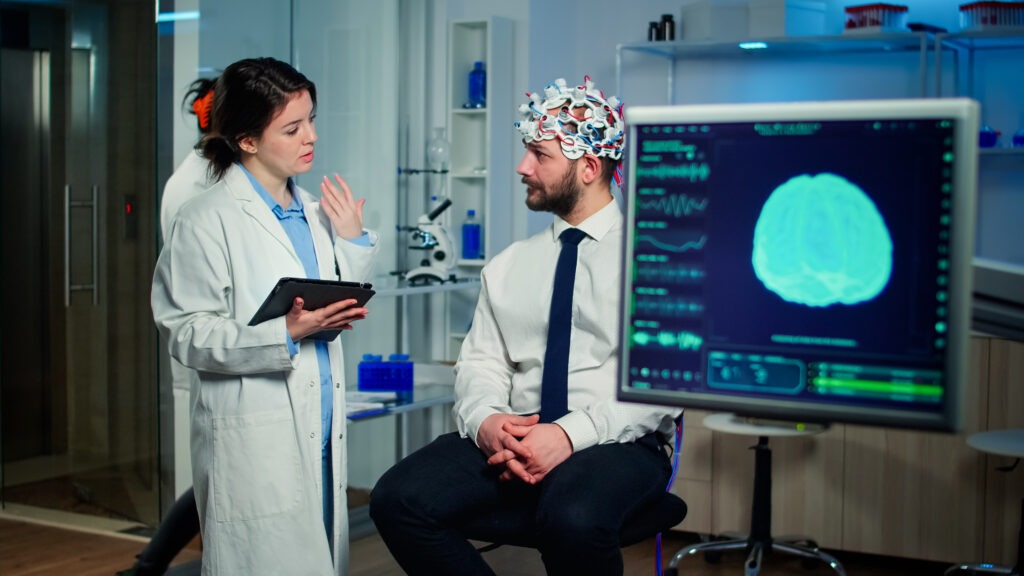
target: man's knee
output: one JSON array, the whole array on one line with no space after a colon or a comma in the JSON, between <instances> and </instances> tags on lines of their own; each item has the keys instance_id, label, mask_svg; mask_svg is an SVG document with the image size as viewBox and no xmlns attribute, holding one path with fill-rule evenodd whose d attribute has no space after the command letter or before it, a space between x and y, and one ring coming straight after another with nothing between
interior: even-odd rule
<instances>
[{"instance_id":1,"label":"man's knee","mask_svg":"<svg viewBox=\"0 0 1024 576\"><path fill-rule=\"evenodd\" d=\"M551 513L539 521L539 541L545 543L547 547L565 550L570 549L617 548L619 544L619 527L613 525L601 512L600 506L582 504L560 508L556 513Z\"/></svg>"},{"instance_id":2,"label":"man's knee","mask_svg":"<svg viewBox=\"0 0 1024 576\"><path fill-rule=\"evenodd\" d=\"M375 485L370 493L369 513L372 520L379 526L383 522L387 522L390 518L402 517L410 507L415 508L415 504L409 504L411 495L407 494L407 485L404 481L404 475L394 467L385 473Z\"/></svg>"}]
</instances>

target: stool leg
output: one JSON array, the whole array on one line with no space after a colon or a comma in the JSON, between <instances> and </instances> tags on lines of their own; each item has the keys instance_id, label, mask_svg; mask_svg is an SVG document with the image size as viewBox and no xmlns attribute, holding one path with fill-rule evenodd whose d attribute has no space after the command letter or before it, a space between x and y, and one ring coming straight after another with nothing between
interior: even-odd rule
<instances>
[{"instance_id":1,"label":"stool leg","mask_svg":"<svg viewBox=\"0 0 1024 576\"><path fill-rule=\"evenodd\" d=\"M810 549L785 543L775 542L772 549L809 559L818 560L825 563L830 567L840 576L846 576L845 570L839 561L831 555L819 549Z\"/></svg>"},{"instance_id":2,"label":"stool leg","mask_svg":"<svg viewBox=\"0 0 1024 576\"><path fill-rule=\"evenodd\" d=\"M1020 525L1018 535L1017 558L1016 563L1013 569L1013 575L1021 576L1024 565L1024 499L1022 499L1021 508Z\"/></svg>"},{"instance_id":3,"label":"stool leg","mask_svg":"<svg viewBox=\"0 0 1024 576\"><path fill-rule=\"evenodd\" d=\"M771 508L772 474L771 450L766 436L760 436L757 445L751 448L755 451L755 464L751 527L749 538L752 543L770 543Z\"/></svg>"},{"instance_id":4,"label":"stool leg","mask_svg":"<svg viewBox=\"0 0 1024 576\"><path fill-rule=\"evenodd\" d=\"M746 561L744 565L744 576L758 576L762 562L764 550L764 545L760 542L755 542L751 547Z\"/></svg>"}]
</instances>

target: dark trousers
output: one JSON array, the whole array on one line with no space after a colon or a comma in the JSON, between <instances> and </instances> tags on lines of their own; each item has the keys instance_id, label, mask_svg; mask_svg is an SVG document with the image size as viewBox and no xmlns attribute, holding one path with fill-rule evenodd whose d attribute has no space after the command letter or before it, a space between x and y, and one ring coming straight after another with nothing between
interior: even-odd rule
<instances>
[{"instance_id":1,"label":"dark trousers","mask_svg":"<svg viewBox=\"0 0 1024 576\"><path fill-rule=\"evenodd\" d=\"M178 498L166 515L155 534L139 556L135 566L135 574L139 576L158 575L169 573L168 566L174 558L200 531L197 507L193 489L190 488ZM200 563L196 561L176 568L175 574L199 574Z\"/></svg>"},{"instance_id":2,"label":"dark trousers","mask_svg":"<svg viewBox=\"0 0 1024 576\"><path fill-rule=\"evenodd\" d=\"M665 491L671 472L671 462L654 434L649 435L634 443L598 445L574 454L533 487L518 481L504 482L497 479L500 470L487 465L485 456L473 442L453 432L440 437L392 467L373 488L369 512L381 536L398 563L409 575L487 575L494 573L459 528L496 510L515 505L530 510L544 564L549 575L607 574L622 575L623 565L619 544L620 527L631 512L656 500Z\"/></svg>"}]
</instances>

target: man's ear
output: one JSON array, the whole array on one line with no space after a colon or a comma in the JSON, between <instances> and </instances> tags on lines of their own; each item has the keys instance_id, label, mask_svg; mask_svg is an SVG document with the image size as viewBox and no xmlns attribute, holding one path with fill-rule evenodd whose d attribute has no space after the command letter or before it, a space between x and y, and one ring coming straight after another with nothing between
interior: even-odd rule
<instances>
[{"instance_id":1,"label":"man's ear","mask_svg":"<svg viewBox=\"0 0 1024 576\"><path fill-rule=\"evenodd\" d=\"M585 154L579 159L580 169L580 177L585 185L591 184L600 178L602 169L602 164L600 159L592 154Z\"/></svg>"}]
</instances>

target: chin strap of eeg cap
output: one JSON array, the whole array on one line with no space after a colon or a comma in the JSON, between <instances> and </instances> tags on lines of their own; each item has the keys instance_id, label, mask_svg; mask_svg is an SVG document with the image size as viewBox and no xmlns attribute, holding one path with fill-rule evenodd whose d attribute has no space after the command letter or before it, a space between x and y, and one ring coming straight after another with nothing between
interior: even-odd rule
<instances>
[{"instance_id":1,"label":"chin strap of eeg cap","mask_svg":"<svg viewBox=\"0 0 1024 576\"><path fill-rule=\"evenodd\" d=\"M558 138L565 157L575 160L587 153L616 160L621 159L625 141L623 105L616 97L606 99L601 91L595 88L588 75L583 84L570 89L562 77L546 87L543 99L537 93L528 93L531 102L521 104L518 110L524 119L514 124L522 135L524 143L536 142Z\"/></svg>"}]
</instances>

